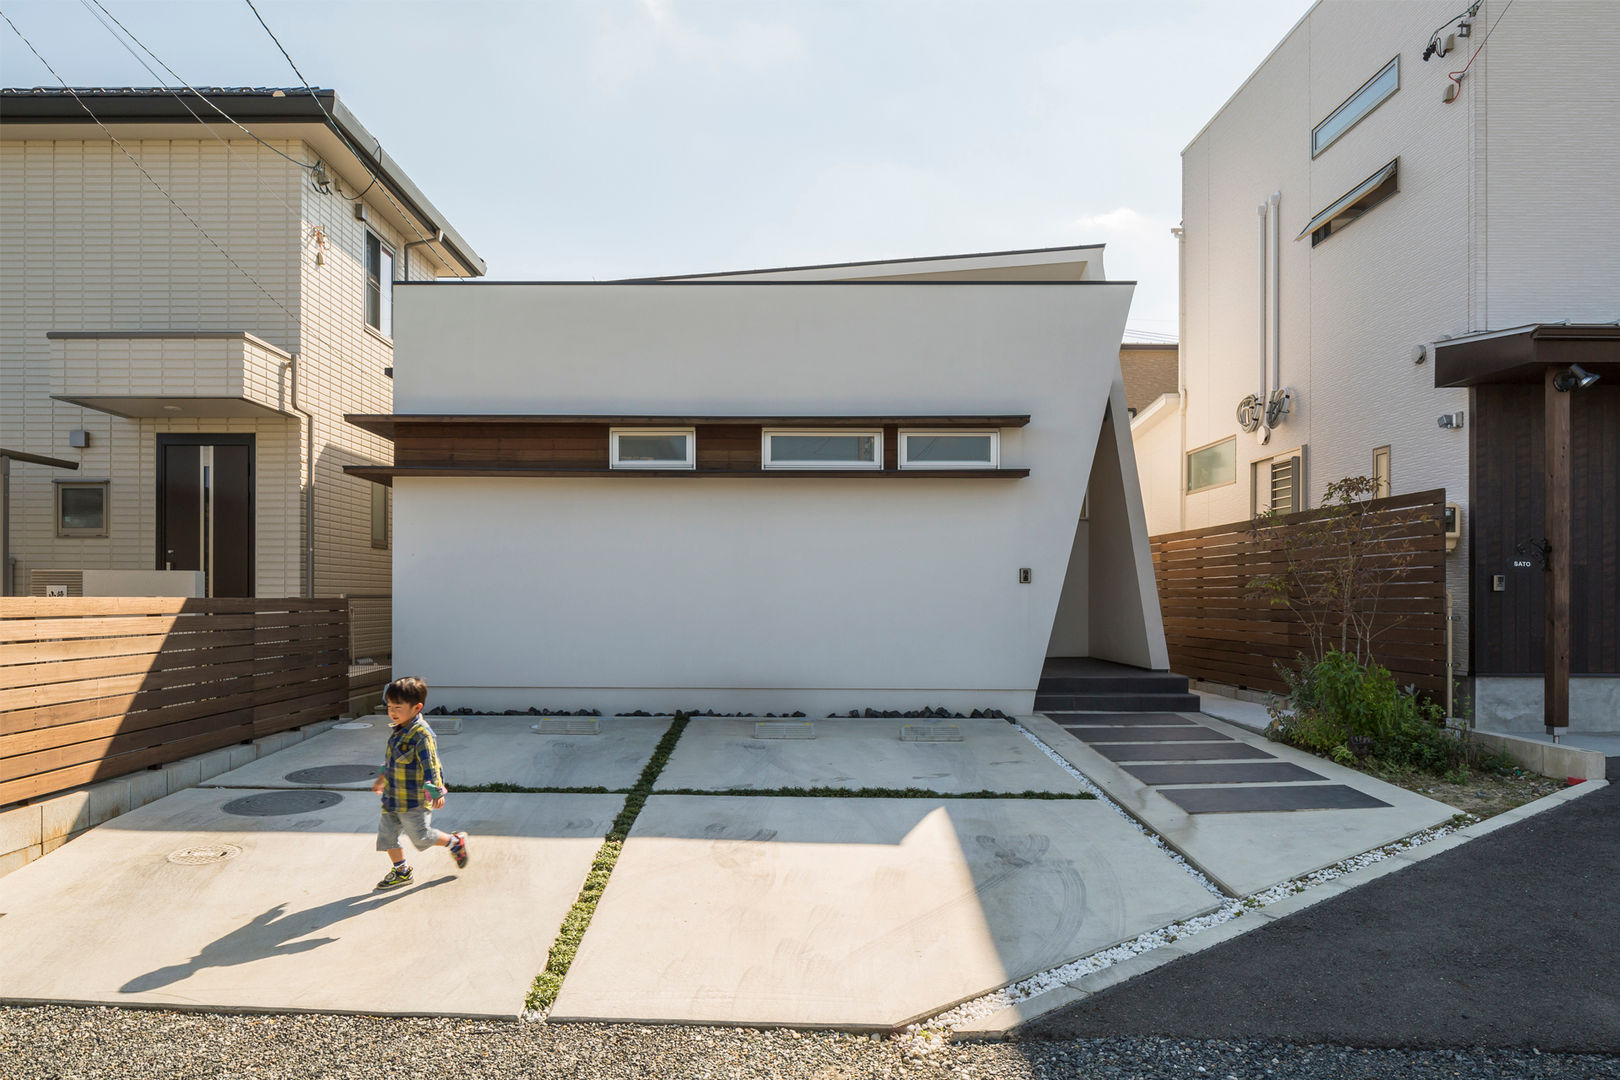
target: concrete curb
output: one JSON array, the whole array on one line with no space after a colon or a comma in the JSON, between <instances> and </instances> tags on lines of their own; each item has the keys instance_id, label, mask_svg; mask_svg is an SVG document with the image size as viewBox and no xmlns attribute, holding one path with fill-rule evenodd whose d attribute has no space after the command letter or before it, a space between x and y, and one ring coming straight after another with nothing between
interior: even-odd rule
<instances>
[{"instance_id":1,"label":"concrete curb","mask_svg":"<svg viewBox=\"0 0 1620 1080\"><path fill-rule=\"evenodd\" d=\"M1352 872L1261 908L1245 911L1228 922L1178 940L1004 1008L984 1018L954 1029L951 1036L954 1041L1016 1039L1018 1026L1179 959L1211 948L1339 895L1474 840L1607 787L1609 782L1599 779L1585 781Z\"/></svg>"},{"instance_id":2,"label":"concrete curb","mask_svg":"<svg viewBox=\"0 0 1620 1080\"><path fill-rule=\"evenodd\" d=\"M158 769L143 770L51 796L0 813L0 878L34 861L95 826L178 791L198 786L206 780L326 731L338 720L317 722L169 763Z\"/></svg>"}]
</instances>

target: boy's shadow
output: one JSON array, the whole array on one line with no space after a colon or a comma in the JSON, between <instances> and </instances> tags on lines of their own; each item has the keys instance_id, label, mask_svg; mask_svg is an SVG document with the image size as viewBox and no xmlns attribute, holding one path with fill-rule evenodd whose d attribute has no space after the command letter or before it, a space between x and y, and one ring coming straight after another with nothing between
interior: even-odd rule
<instances>
[{"instance_id":1,"label":"boy's shadow","mask_svg":"<svg viewBox=\"0 0 1620 1080\"><path fill-rule=\"evenodd\" d=\"M447 875L415 887L379 896L375 891L348 897L292 914L283 914L286 904L278 904L239 928L204 946L200 952L185 963L167 966L133 978L120 988L120 992L137 993L152 990L181 981L205 968L231 966L266 958L306 952L336 940L332 937L298 939L351 917L378 909L406 897L455 880L454 875Z\"/></svg>"}]
</instances>

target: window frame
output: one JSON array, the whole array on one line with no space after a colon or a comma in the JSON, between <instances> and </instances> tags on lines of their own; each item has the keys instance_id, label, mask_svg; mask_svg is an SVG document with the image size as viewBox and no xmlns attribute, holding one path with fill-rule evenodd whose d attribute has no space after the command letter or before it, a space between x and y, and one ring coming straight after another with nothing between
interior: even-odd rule
<instances>
[{"instance_id":1,"label":"window frame","mask_svg":"<svg viewBox=\"0 0 1620 1080\"><path fill-rule=\"evenodd\" d=\"M1291 459L1295 462L1292 489L1295 505L1285 513L1290 514L1308 510L1308 444L1300 444L1290 449L1282 450L1263 458L1256 459L1250 463L1251 477L1251 517L1257 517L1263 513L1277 510L1272 497L1275 482L1271 470L1275 463ZM1265 507L1261 506L1261 475L1263 469L1265 476Z\"/></svg>"},{"instance_id":2,"label":"window frame","mask_svg":"<svg viewBox=\"0 0 1620 1080\"><path fill-rule=\"evenodd\" d=\"M110 480L77 478L69 480L53 480L53 495L55 535L59 538L105 538L110 536ZM77 529L63 527L63 517L62 492L67 488L100 490L102 498L102 526L98 529Z\"/></svg>"},{"instance_id":3,"label":"window frame","mask_svg":"<svg viewBox=\"0 0 1620 1080\"><path fill-rule=\"evenodd\" d=\"M696 466L696 436L694 427L678 428L613 427L609 429L609 464L611 469L642 470L672 469L694 470ZM661 436L682 436L685 440L686 453L683 461L625 461L620 458L619 440L622 435Z\"/></svg>"},{"instance_id":4,"label":"window frame","mask_svg":"<svg viewBox=\"0 0 1620 1080\"><path fill-rule=\"evenodd\" d=\"M1396 54L1394 58L1385 64L1316 125L1311 130L1312 160L1318 157L1401 89L1400 54ZM1351 121L1318 146L1317 133L1347 110L1357 105L1359 99L1369 92L1393 67L1396 82L1388 91L1364 107Z\"/></svg>"},{"instance_id":5,"label":"window frame","mask_svg":"<svg viewBox=\"0 0 1620 1080\"><path fill-rule=\"evenodd\" d=\"M364 272L365 288L363 320L368 327L388 339L392 339L392 319L391 286L394 280L393 274L397 263L397 254L392 246L378 234L367 228ZM377 299L377 321L373 323L371 306L374 288ZM372 267L372 255L374 248L377 252L377 268L374 275ZM388 273L387 279L383 279L384 259L385 253Z\"/></svg>"},{"instance_id":6,"label":"window frame","mask_svg":"<svg viewBox=\"0 0 1620 1080\"><path fill-rule=\"evenodd\" d=\"M1397 157L1378 169L1322 211L1313 216L1295 240L1310 236L1313 249L1356 221L1371 209L1399 193L1399 158ZM1335 223L1342 218L1346 219L1335 227Z\"/></svg>"},{"instance_id":7,"label":"window frame","mask_svg":"<svg viewBox=\"0 0 1620 1080\"><path fill-rule=\"evenodd\" d=\"M391 525L389 511L390 487L379 483L373 483L371 495L371 547L375 550L388 550L391 545Z\"/></svg>"},{"instance_id":8,"label":"window frame","mask_svg":"<svg viewBox=\"0 0 1620 1080\"><path fill-rule=\"evenodd\" d=\"M1372 451L1372 472L1371 477L1376 484L1372 495L1374 499L1389 497L1393 492L1392 477L1392 457L1391 446L1387 444L1376 448ZM1383 474L1379 476L1379 465L1381 455L1383 463Z\"/></svg>"},{"instance_id":9,"label":"window frame","mask_svg":"<svg viewBox=\"0 0 1620 1080\"><path fill-rule=\"evenodd\" d=\"M1237 462L1235 435L1228 435L1187 451L1184 456L1183 487L1187 494L1194 494L1236 484ZM1194 488L1191 481L1192 463L1193 456L1226 443L1232 443L1232 478Z\"/></svg>"},{"instance_id":10,"label":"window frame","mask_svg":"<svg viewBox=\"0 0 1620 1080\"><path fill-rule=\"evenodd\" d=\"M761 468L768 470L801 470L882 471L884 467L884 453L883 430L879 428L779 428L763 427L761 433ZM777 435L788 436L869 437L873 439L873 461L797 461L781 462L773 459L771 448L772 438Z\"/></svg>"},{"instance_id":11,"label":"window frame","mask_svg":"<svg viewBox=\"0 0 1620 1080\"><path fill-rule=\"evenodd\" d=\"M904 470L999 469L999 431L991 429L901 429L898 434L898 468ZM990 441L989 461L937 461L915 462L908 459L908 441L913 437L951 437L955 436L988 437ZM881 458L881 445L878 452Z\"/></svg>"}]
</instances>

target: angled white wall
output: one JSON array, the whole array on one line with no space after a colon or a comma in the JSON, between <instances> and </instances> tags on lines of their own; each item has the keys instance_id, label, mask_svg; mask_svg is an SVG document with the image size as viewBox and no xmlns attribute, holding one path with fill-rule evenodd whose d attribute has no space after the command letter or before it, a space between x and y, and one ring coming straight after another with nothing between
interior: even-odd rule
<instances>
[{"instance_id":1,"label":"angled white wall","mask_svg":"<svg viewBox=\"0 0 1620 1080\"><path fill-rule=\"evenodd\" d=\"M752 415L1030 414L1027 427L1002 431L1001 465L1031 469L1026 479L866 478L398 478L395 482L395 671L423 674L441 703L488 707L702 708L775 711L940 705L1028 711L1045 656L1106 405L1118 376L1118 347L1131 295L1130 284L723 284L400 286L397 307L395 404L397 413ZM1033 570L1033 584L1018 584L1020 567Z\"/></svg>"}]
</instances>

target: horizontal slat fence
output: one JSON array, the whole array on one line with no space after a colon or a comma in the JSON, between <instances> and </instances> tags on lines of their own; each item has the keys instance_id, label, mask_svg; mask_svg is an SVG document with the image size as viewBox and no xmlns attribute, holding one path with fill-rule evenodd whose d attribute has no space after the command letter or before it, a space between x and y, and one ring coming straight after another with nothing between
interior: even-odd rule
<instances>
[{"instance_id":1,"label":"horizontal slat fence","mask_svg":"<svg viewBox=\"0 0 1620 1080\"><path fill-rule=\"evenodd\" d=\"M1309 652L1309 630L1295 613L1247 590L1253 578L1287 572L1281 534L1308 519L1310 511L1281 518L1276 527L1257 536L1246 521L1151 537L1151 547L1172 670L1188 677L1250 689L1280 692L1287 688L1274 667L1277 662L1291 665L1299 654ZM1372 501L1369 533L1376 544L1369 558L1370 566L1399 567L1392 580L1381 589L1373 656L1396 676L1396 681L1438 698L1445 693L1445 554L1443 528L1444 490L1435 490Z\"/></svg>"},{"instance_id":2,"label":"horizontal slat fence","mask_svg":"<svg viewBox=\"0 0 1620 1080\"><path fill-rule=\"evenodd\" d=\"M348 694L349 604L345 599L206 599L112 597L104 598L0 598L0 807L340 715Z\"/></svg>"}]
</instances>

